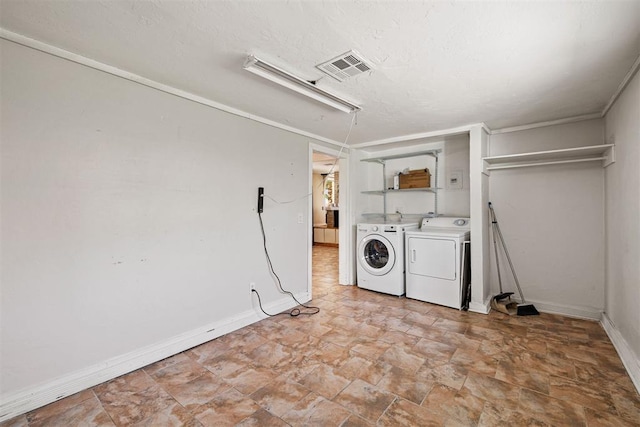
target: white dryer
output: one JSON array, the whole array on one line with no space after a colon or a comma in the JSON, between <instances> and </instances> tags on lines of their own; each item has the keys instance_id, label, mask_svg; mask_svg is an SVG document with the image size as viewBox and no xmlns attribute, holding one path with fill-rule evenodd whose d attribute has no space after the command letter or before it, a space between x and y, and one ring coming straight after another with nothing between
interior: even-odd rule
<instances>
[{"instance_id":1,"label":"white dryer","mask_svg":"<svg viewBox=\"0 0 640 427\"><path fill-rule=\"evenodd\" d=\"M419 223L396 223L376 223L370 224L362 223L357 225L357 283L358 287L388 294L400 296L405 294L405 271L404 248L404 235L407 230L418 230Z\"/></svg>"},{"instance_id":2,"label":"white dryer","mask_svg":"<svg viewBox=\"0 0 640 427\"><path fill-rule=\"evenodd\" d=\"M461 309L463 304L462 297L463 282L462 278L464 270L463 262L467 257L463 256L470 240L470 229L469 218L438 217L423 219L420 230L405 232L406 260L406 297L454 308Z\"/></svg>"}]
</instances>

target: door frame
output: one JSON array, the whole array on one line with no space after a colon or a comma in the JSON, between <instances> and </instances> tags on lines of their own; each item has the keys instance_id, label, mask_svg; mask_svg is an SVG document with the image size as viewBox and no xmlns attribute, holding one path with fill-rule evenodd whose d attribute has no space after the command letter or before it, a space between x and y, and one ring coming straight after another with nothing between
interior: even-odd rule
<instances>
[{"instance_id":1,"label":"door frame","mask_svg":"<svg viewBox=\"0 0 640 427\"><path fill-rule=\"evenodd\" d=\"M339 171L340 175L340 189L339 198L340 218L338 246L339 256L339 284L352 285L350 277L354 277L350 267L353 263L354 257L353 239L351 238L353 225L351 207L349 156L348 148L341 150L317 144L309 143L309 194L313 195L313 153L317 152L333 156L338 158ZM313 237L313 219L312 196L310 196L308 202L308 243L308 290L310 297L312 294L312 259Z\"/></svg>"}]
</instances>

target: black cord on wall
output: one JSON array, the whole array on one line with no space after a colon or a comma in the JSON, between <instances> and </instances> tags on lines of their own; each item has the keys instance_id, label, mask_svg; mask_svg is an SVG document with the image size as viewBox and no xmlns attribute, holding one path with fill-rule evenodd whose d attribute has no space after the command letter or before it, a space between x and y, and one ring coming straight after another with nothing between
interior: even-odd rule
<instances>
[{"instance_id":1,"label":"black cord on wall","mask_svg":"<svg viewBox=\"0 0 640 427\"><path fill-rule=\"evenodd\" d=\"M295 302L300 306L311 311L302 311L298 308L293 308L288 314L291 316L308 315L312 315L316 314L320 311L320 307L308 306L298 301L293 293L283 288L281 281L274 269L267 247L266 235L260 210L258 212L260 226L263 239L263 246L268 265L271 273L276 280L277 286L281 292L290 295ZM252 289L252 292L256 293L261 311L266 315L270 317L276 316L282 314L287 314L286 312L277 314L269 314L263 309L260 296L257 290Z\"/></svg>"}]
</instances>

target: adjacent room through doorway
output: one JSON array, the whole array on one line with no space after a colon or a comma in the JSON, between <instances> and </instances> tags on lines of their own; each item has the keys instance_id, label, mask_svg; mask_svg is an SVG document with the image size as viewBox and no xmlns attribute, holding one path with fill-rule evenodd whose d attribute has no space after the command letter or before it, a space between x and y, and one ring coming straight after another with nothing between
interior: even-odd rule
<instances>
[{"instance_id":1,"label":"adjacent room through doorway","mask_svg":"<svg viewBox=\"0 0 640 427\"><path fill-rule=\"evenodd\" d=\"M326 263L324 268L333 267L337 276L339 268L338 257L340 217L339 195L340 187L340 175L338 163L338 158L329 154L314 151L312 167L312 218L313 254L312 261L314 269L319 254L331 253L335 259L335 263Z\"/></svg>"}]
</instances>

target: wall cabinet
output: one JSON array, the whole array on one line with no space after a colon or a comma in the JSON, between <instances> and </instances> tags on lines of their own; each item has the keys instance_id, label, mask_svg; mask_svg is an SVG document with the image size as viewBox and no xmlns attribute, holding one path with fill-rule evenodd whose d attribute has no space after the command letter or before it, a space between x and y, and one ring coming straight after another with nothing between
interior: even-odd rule
<instances>
[{"instance_id":1,"label":"wall cabinet","mask_svg":"<svg viewBox=\"0 0 640 427\"><path fill-rule=\"evenodd\" d=\"M388 212L387 201L387 193L434 193L434 214L438 213L437 191L439 190L438 183L438 157L442 150L436 149L404 154L375 157L360 160L364 162L376 163L382 166L381 171L382 174L381 179L382 188L380 190L362 191L362 194L383 196L383 210L382 214L386 217ZM395 189L387 189L386 161L391 160L416 157L419 156L426 156L435 158L435 167L432 176L432 180L431 187L421 188Z\"/></svg>"}]
</instances>

